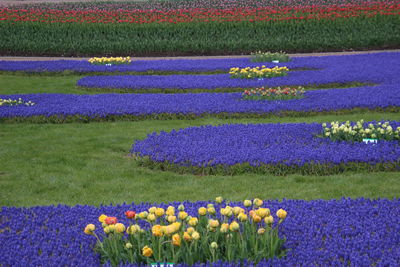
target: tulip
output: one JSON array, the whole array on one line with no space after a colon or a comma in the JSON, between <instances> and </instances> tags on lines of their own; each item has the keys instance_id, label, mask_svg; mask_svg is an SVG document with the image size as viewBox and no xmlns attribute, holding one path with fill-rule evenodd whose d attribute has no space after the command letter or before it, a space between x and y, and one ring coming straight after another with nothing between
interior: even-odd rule
<instances>
[{"instance_id":1,"label":"tulip","mask_svg":"<svg viewBox=\"0 0 400 267\"><path fill-rule=\"evenodd\" d=\"M142 252L143 256L147 257L151 257L153 255L153 251L150 247L146 246L144 248L143 246Z\"/></svg>"},{"instance_id":2,"label":"tulip","mask_svg":"<svg viewBox=\"0 0 400 267\"><path fill-rule=\"evenodd\" d=\"M164 215L165 214L165 210L162 208L157 208L155 211L155 215L158 217L160 217Z\"/></svg>"},{"instance_id":3,"label":"tulip","mask_svg":"<svg viewBox=\"0 0 400 267\"><path fill-rule=\"evenodd\" d=\"M205 216L207 212L206 208L204 207L200 207L198 210L198 214L201 216Z\"/></svg>"},{"instance_id":4,"label":"tulip","mask_svg":"<svg viewBox=\"0 0 400 267\"><path fill-rule=\"evenodd\" d=\"M220 232L223 233L227 233L229 230L229 224L225 223L221 224Z\"/></svg>"},{"instance_id":5,"label":"tulip","mask_svg":"<svg viewBox=\"0 0 400 267\"><path fill-rule=\"evenodd\" d=\"M191 235L194 240L199 240L200 238L200 234L196 231L191 234L193 235Z\"/></svg>"},{"instance_id":6,"label":"tulip","mask_svg":"<svg viewBox=\"0 0 400 267\"><path fill-rule=\"evenodd\" d=\"M196 226L198 223L198 219L196 217L192 217L189 221L188 224L191 226Z\"/></svg>"},{"instance_id":7,"label":"tulip","mask_svg":"<svg viewBox=\"0 0 400 267\"><path fill-rule=\"evenodd\" d=\"M262 206L263 202L261 199L257 198L256 197L253 201L253 204L258 207Z\"/></svg>"},{"instance_id":8,"label":"tulip","mask_svg":"<svg viewBox=\"0 0 400 267\"><path fill-rule=\"evenodd\" d=\"M215 201L217 202L215 203L221 204L223 202L223 198L219 196L220 197L216 197Z\"/></svg>"},{"instance_id":9,"label":"tulip","mask_svg":"<svg viewBox=\"0 0 400 267\"><path fill-rule=\"evenodd\" d=\"M230 231L238 231L240 227L238 223L235 221L233 221L230 225L229 227Z\"/></svg>"},{"instance_id":10,"label":"tulip","mask_svg":"<svg viewBox=\"0 0 400 267\"><path fill-rule=\"evenodd\" d=\"M151 222L155 221L156 220L156 216L152 213L151 213L147 216L147 220Z\"/></svg>"},{"instance_id":11,"label":"tulip","mask_svg":"<svg viewBox=\"0 0 400 267\"><path fill-rule=\"evenodd\" d=\"M179 234L174 234L172 237L172 244L176 246L180 246L181 244L181 239Z\"/></svg>"},{"instance_id":12,"label":"tulip","mask_svg":"<svg viewBox=\"0 0 400 267\"><path fill-rule=\"evenodd\" d=\"M116 223L115 226L115 230L117 233L121 233L125 232L125 228L126 229L124 224L120 223Z\"/></svg>"},{"instance_id":13,"label":"tulip","mask_svg":"<svg viewBox=\"0 0 400 267\"><path fill-rule=\"evenodd\" d=\"M177 218L176 216L168 216L167 219L168 222L171 223L176 222Z\"/></svg>"},{"instance_id":14,"label":"tulip","mask_svg":"<svg viewBox=\"0 0 400 267\"><path fill-rule=\"evenodd\" d=\"M180 220L185 220L188 216L188 214L186 212L182 211L180 212L179 212L178 216Z\"/></svg>"},{"instance_id":15,"label":"tulip","mask_svg":"<svg viewBox=\"0 0 400 267\"><path fill-rule=\"evenodd\" d=\"M152 228L152 233L154 236L158 236L159 237L163 236L162 227L161 225L154 225Z\"/></svg>"},{"instance_id":16,"label":"tulip","mask_svg":"<svg viewBox=\"0 0 400 267\"><path fill-rule=\"evenodd\" d=\"M251 200L244 200L244 206L246 207L250 207L252 204Z\"/></svg>"},{"instance_id":17,"label":"tulip","mask_svg":"<svg viewBox=\"0 0 400 267\"><path fill-rule=\"evenodd\" d=\"M104 222L108 225L116 224L118 222L116 217L107 217Z\"/></svg>"},{"instance_id":18,"label":"tulip","mask_svg":"<svg viewBox=\"0 0 400 267\"><path fill-rule=\"evenodd\" d=\"M271 215L266 217L265 216L264 222L267 224L271 225L272 224L274 220L272 216Z\"/></svg>"},{"instance_id":19,"label":"tulip","mask_svg":"<svg viewBox=\"0 0 400 267\"><path fill-rule=\"evenodd\" d=\"M104 223L106 218L108 217L104 214L103 214L101 215L100 215L98 219L100 221L98 222Z\"/></svg>"},{"instance_id":20,"label":"tulip","mask_svg":"<svg viewBox=\"0 0 400 267\"><path fill-rule=\"evenodd\" d=\"M219 226L219 222L220 221L211 219L210 221L209 219L209 226L213 228L217 228Z\"/></svg>"},{"instance_id":21,"label":"tulip","mask_svg":"<svg viewBox=\"0 0 400 267\"><path fill-rule=\"evenodd\" d=\"M187 231L189 234L193 234L194 231L195 233L195 229L193 227L189 227L187 230Z\"/></svg>"},{"instance_id":22,"label":"tulip","mask_svg":"<svg viewBox=\"0 0 400 267\"><path fill-rule=\"evenodd\" d=\"M184 232L183 237L184 240L188 242L190 242L192 239L191 235L187 232Z\"/></svg>"},{"instance_id":23,"label":"tulip","mask_svg":"<svg viewBox=\"0 0 400 267\"><path fill-rule=\"evenodd\" d=\"M278 218L283 219L285 219L287 215L287 212L285 210L281 209L279 209L276 214Z\"/></svg>"},{"instance_id":24,"label":"tulip","mask_svg":"<svg viewBox=\"0 0 400 267\"><path fill-rule=\"evenodd\" d=\"M85 234L92 235L95 230L95 225L93 224L89 224L85 227L84 232Z\"/></svg>"},{"instance_id":25,"label":"tulip","mask_svg":"<svg viewBox=\"0 0 400 267\"><path fill-rule=\"evenodd\" d=\"M133 211L127 211L126 210L125 215L128 219L134 219L136 215L137 214Z\"/></svg>"}]
</instances>

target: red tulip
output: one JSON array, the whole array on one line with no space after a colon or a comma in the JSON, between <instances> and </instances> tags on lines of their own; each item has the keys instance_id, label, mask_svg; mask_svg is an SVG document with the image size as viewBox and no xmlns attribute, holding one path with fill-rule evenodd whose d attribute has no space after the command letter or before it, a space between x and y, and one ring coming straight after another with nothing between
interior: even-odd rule
<instances>
[{"instance_id":1,"label":"red tulip","mask_svg":"<svg viewBox=\"0 0 400 267\"><path fill-rule=\"evenodd\" d=\"M125 214L128 219L134 219L136 215L137 214L133 211L126 211Z\"/></svg>"},{"instance_id":2,"label":"red tulip","mask_svg":"<svg viewBox=\"0 0 400 267\"><path fill-rule=\"evenodd\" d=\"M117 223L118 222L116 217L108 217L105 219L105 223L108 225L112 225Z\"/></svg>"}]
</instances>

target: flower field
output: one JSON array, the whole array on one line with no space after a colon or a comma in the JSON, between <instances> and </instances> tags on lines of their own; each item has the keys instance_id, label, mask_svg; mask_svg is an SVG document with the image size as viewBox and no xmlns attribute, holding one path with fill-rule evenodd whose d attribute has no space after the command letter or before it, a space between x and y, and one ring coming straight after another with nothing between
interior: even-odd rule
<instances>
[{"instance_id":1,"label":"flower field","mask_svg":"<svg viewBox=\"0 0 400 267\"><path fill-rule=\"evenodd\" d=\"M383 199L378 200L358 199L342 199L328 201L320 200L306 201L302 200L266 201L265 206L269 208L273 214L279 209L284 208L288 214L286 220L280 226L280 236L286 238L285 247L287 252L285 257L261 261L257 266L324 265L342 266L349 264L356 266L396 266L400 258L398 244L400 236L398 223L400 211L400 204L398 199L391 200ZM97 207L80 205L71 207L62 205L25 208L3 207L0 236L2 241L0 247L2 253L0 257L2 264L16 266L30 265L53 266L69 265L80 266L97 266L101 263L99 257L93 253L92 249L96 238L84 234L83 230L88 222L93 222L97 228L102 228L97 218L102 214L117 217L120 222L128 226L130 220L125 217L125 210L140 211L147 210L154 205L148 203ZM188 215L197 216L199 208L208 204L204 202L182 202ZM238 264L218 261L212 266L241 266ZM170 205L178 209L179 202L159 205L165 209ZM151 225L144 221L138 221L141 228L148 229ZM233 206L237 205L247 210L243 203L229 203ZM226 205L214 203L216 210ZM102 230L95 229L98 235L102 235ZM187 266L182 263L175 266ZM251 264L245 261L245 265ZM193 266L205 266L200 264Z\"/></svg>"},{"instance_id":2,"label":"flower field","mask_svg":"<svg viewBox=\"0 0 400 267\"><path fill-rule=\"evenodd\" d=\"M256 50L283 50L293 52L316 51L336 51L342 49L397 48L400 36L398 28L400 6L399 1L317 1L313 0L303 1L212 1L190 0L155 4L143 3L102 4L98 6L89 4L70 4L25 6L4 8L0 8L0 35L5 37L0 44L0 55L42 55L95 56L99 54L116 55L172 55L237 54L249 53ZM29 38L33 33L37 39L32 43Z\"/></svg>"},{"instance_id":3,"label":"flower field","mask_svg":"<svg viewBox=\"0 0 400 267\"><path fill-rule=\"evenodd\" d=\"M136 120L150 118L189 118L199 116L247 116L311 114L321 112L349 112L359 109L398 111L400 101L399 78L397 74L400 70L398 63L400 53L380 53L368 55L336 56L305 58L295 58L292 62L281 63L295 68L300 67L317 68L321 70L299 71L290 72L288 76L259 79L231 79L228 74L202 75L125 75L88 76L78 80L77 85L88 87L122 88L147 90L151 93L153 89L204 89L209 92L218 88L235 88L243 91L249 88L260 86L304 85L334 83L343 83L355 81L378 84L374 86L365 86L345 89L315 90L305 92L303 98L299 99L268 101L243 101L241 93L128 94L99 94L95 95L49 94L0 95L1 99L6 97L28 99L34 102L34 106L3 107L0 111L1 121L21 121L25 120L49 122L54 122L100 120ZM156 66L153 70L171 70L174 65L179 70L206 71L220 69L229 69L229 64L249 64L244 60L210 60L210 67L206 68L206 60L182 60L169 65L163 61L150 62L143 66L136 67L136 70L147 71ZM18 70L31 71L66 70L72 62L67 61L57 62L41 62L37 64L9 63L4 61L3 70ZM121 65L110 66L116 69L128 68L133 69L135 61L123 68ZM90 71L92 67L102 67L104 66L86 66ZM389 64L392 68L384 68ZM138 65L144 64L138 61Z\"/></svg>"},{"instance_id":4,"label":"flower field","mask_svg":"<svg viewBox=\"0 0 400 267\"><path fill-rule=\"evenodd\" d=\"M127 2L62 2L8 5L0 2L0 56L73 56L66 60L24 60L0 57L0 266L248 266L397 266L400 261L400 182L400 52L396 50L364 53L304 56L291 54L297 52L395 49L400 47L400 1L336 0L147 0ZM136 56L219 55L240 55L250 56L217 58L159 59L140 59Z\"/></svg>"}]
</instances>

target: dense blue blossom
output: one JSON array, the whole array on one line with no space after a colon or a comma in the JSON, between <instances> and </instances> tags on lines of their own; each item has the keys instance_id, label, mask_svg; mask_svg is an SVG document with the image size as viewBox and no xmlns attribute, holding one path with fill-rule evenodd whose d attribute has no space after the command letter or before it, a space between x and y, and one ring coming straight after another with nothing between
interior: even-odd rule
<instances>
[{"instance_id":1,"label":"dense blue blossom","mask_svg":"<svg viewBox=\"0 0 400 267\"><path fill-rule=\"evenodd\" d=\"M382 84L398 84L400 80L398 73L400 72L400 53L381 53L377 54L370 54L339 56L296 58L291 62L279 65L285 65L290 69L296 66L319 68L319 70L295 71L289 72L288 76L259 79L232 79L229 74L203 75L170 75L166 76L158 75L142 75L138 76L124 75L98 76L90 76L80 79L76 84L80 86L99 88L119 88L142 89L160 88L163 89L171 88L178 89L193 89L202 88L206 89L227 88L242 88L266 86L271 87L285 85L301 85L335 83L346 83L355 81ZM202 66L204 60L198 63ZM214 66L212 62L209 62L210 66ZM232 67L237 67L237 65L229 65ZM192 65L196 65L194 60ZM245 67L245 64L239 67Z\"/></svg>"},{"instance_id":2,"label":"dense blue blossom","mask_svg":"<svg viewBox=\"0 0 400 267\"><path fill-rule=\"evenodd\" d=\"M55 115L63 117L77 115L81 116L98 117L131 115L135 116L161 114L193 114L200 115L204 114L235 113L256 113L260 114L279 113L283 111L306 112L313 112L332 111L345 109L362 108L372 109L377 108L385 108L393 106L400 106L400 87L396 85L385 85L381 86L344 89L318 90L305 92L304 98L300 99L271 101L267 100L259 101L243 100L240 93L209 93L187 94L109 94L87 95L53 94L36 94L0 95L0 98L20 98L34 102L34 106L24 106L0 107L0 118L12 117L50 116Z\"/></svg>"},{"instance_id":3,"label":"dense blue blossom","mask_svg":"<svg viewBox=\"0 0 400 267\"><path fill-rule=\"evenodd\" d=\"M397 266L400 261L400 200L340 199L342 200L318 200L308 201L300 200L266 201L264 206L270 208L273 215L280 207L288 211L288 217L280 227L280 235L286 238L285 246L288 250L285 258L263 261L257 266L341 266L345 265L356 266ZM149 208L150 204L132 204L128 205L106 206L95 207L89 206L80 206L70 207L62 205L55 206L26 208L2 207L0 225L0 265L8 266L99 266L100 262L99 256L92 251L95 243L95 238L84 234L83 230L87 223L94 223L97 228L96 232L101 234L101 227L97 217L103 213L112 216L117 216L121 222L128 224L128 220L123 216L126 210L142 211ZM206 202L183 202L189 214L196 215L199 206L205 206ZM239 266L241 265L218 262L213 266ZM180 203L174 202L170 204L177 208ZM165 209L169 204L161 204ZM232 204L242 206L241 202ZM218 211L220 204L215 204ZM196 266L206 266L200 264Z\"/></svg>"},{"instance_id":4,"label":"dense blue blossom","mask_svg":"<svg viewBox=\"0 0 400 267\"><path fill-rule=\"evenodd\" d=\"M291 62L285 63L272 63L268 62L262 63L257 63L251 62L249 58L230 58L228 59L182 59L160 60L134 60L129 64L107 66L103 65L95 65L83 60L65 60L43 61L0 61L0 71L13 71L36 72L60 72L64 71L87 72L135 72L158 71L207 71L224 70L228 71L232 67L248 67L259 66L263 64L269 67L277 66L289 66L292 68L306 67L311 68L320 68L326 65L320 58L311 59L299 58L294 58Z\"/></svg>"},{"instance_id":5,"label":"dense blue blossom","mask_svg":"<svg viewBox=\"0 0 400 267\"><path fill-rule=\"evenodd\" d=\"M130 152L143 156L148 156L152 161L161 162L168 162L184 166L193 166L202 167L222 165L228 166L237 164L248 163L252 166L258 166L263 163L273 165L280 164L302 166L306 164L331 164L335 165L352 162L363 162L373 164L388 162L400 162L400 146L398 141L386 141L380 140L377 145L365 144L361 142L332 141L328 138L316 137L323 133L323 127L318 123L309 124L303 123L295 124L235 124L229 125L192 127L176 131L155 133L149 134L146 139L134 143ZM390 123L395 130L400 125L398 122Z\"/></svg>"}]
</instances>

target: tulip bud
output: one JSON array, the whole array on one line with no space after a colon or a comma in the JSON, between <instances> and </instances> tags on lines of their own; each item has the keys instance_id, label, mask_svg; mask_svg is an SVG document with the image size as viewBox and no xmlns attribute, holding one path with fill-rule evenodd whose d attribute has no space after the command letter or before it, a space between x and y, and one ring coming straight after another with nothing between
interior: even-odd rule
<instances>
[{"instance_id":1,"label":"tulip bud","mask_svg":"<svg viewBox=\"0 0 400 267\"><path fill-rule=\"evenodd\" d=\"M152 207L148 209L149 213L155 213L155 212L157 208L156 207Z\"/></svg>"},{"instance_id":2,"label":"tulip bud","mask_svg":"<svg viewBox=\"0 0 400 267\"><path fill-rule=\"evenodd\" d=\"M147 246L145 246L144 248L143 246L142 252L143 256L147 257L151 257L153 254L153 250Z\"/></svg>"},{"instance_id":3,"label":"tulip bud","mask_svg":"<svg viewBox=\"0 0 400 267\"><path fill-rule=\"evenodd\" d=\"M274 220L272 216L271 215L266 217L265 217L264 221L265 223L270 225L271 224L272 224Z\"/></svg>"},{"instance_id":4,"label":"tulip bud","mask_svg":"<svg viewBox=\"0 0 400 267\"><path fill-rule=\"evenodd\" d=\"M100 221L98 222L104 223L106 218L108 217L104 214L103 214L101 215L100 215L98 219Z\"/></svg>"},{"instance_id":5,"label":"tulip bud","mask_svg":"<svg viewBox=\"0 0 400 267\"><path fill-rule=\"evenodd\" d=\"M261 199L257 198L256 197L253 201L253 204L258 207L262 206L263 202Z\"/></svg>"},{"instance_id":6,"label":"tulip bud","mask_svg":"<svg viewBox=\"0 0 400 267\"><path fill-rule=\"evenodd\" d=\"M196 230L192 227L189 227L187 230L187 231L189 234L193 234L195 231Z\"/></svg>"},{"instance_id":7,"label":"tulip bud","mask_svg":"<svg viewBox=\"0 0 400 267\"><path fill-rule=\"evenodd\" d=\"M125 248L127 249L131 249L133 247L131 243L129 242L125 244Z\"/></svg>"},{"instance_id":8,"label":"tulip bud","mask_svg":"<svg viewBox=\"0 0 400 267\"><path fill-rule=\"evenodd\" d=\"M287 215L287 212L285 210L281 209L279 209L276 214L278 218L283 219L285 219Z\"/></svg>"},{"instance_id":9,"label":"tulip bud","mask_svg":"<svg viewBox=\"0 0 400 267\"><path fill-rule=\"evenodd\" d=\"M176 216L168 216L167 219L168 222L171 223L176 222L177 219Z\"/></svg>"},{"instance_id":10,"label":"tulip bud","mask_svg":"<svg viewBox=\"0 0 400 267\"><path fill-rule=\"evenodd\" d=\"M138 216L139 216L140 219L146 219L148 215L148 212L144 211L145 212L140 212Z\"/></svg>"},{"instance_id":11,"label":"tulip bud","mask_svg":"<svg viewBox=\"0 0 400 267\"><path fill-rule=\"evenodd\" d=\"M244 200L244 205L245 207L249 207L253 205L252 204L251 200Z\"/></svg>"},{"instance_id":12,"label":"tulip bud","mask_svg":"<svg viewBox=\"0 0 400 267\"><path fill-rule=\"evenodd\" d=\"M216 242L212 242L210 245L211 248L215 250L216 249L218 248L218 244Z\"/></svg>"},{"instance_id":13,"label":"tulip bud","mask_svg":"<svg viewBox=\"0 0 400 267\"><path fill-rule=\"evenodd\" d=\"M199 215L204 216L206 215L207 211L205 207L202 207L198 209L198 211Z\"/></svg>"},{"instance_id":14,"label":"tulip bud","mask_svg":"<svg viewBox=\"0 0 400 267\"><path fill-rule=\"evenodd\" d=\"M257 232L260 236L261 235L265 233L265 229L263 228L259 228Z\"/></svg>"},{"instance_id":15,"label":"tulip bud","mask_svg":"<svg viewBox=\"0 0 400 267\"><path fill-rule=\"evenodd\" d=\"M158 217L160 217L164 215L165 214L165 210L162 208L157 208L155 211L155 215Z\"/></svg>"},{"instance_id":16,"label":"tulip bud","mask_svg":"<svg viewBox=\"0 0 400 267\"><path fill-rule=\"evenodd\" d=\"M220 221L211 219L210 221L209 219L209 226L213 228L217 228L219 226L219 222Z\"/></svg>"},{"instance_id":17,"label":"tulip bud","mask_svg":"<svg viewBox=\"0 0 400 267\"><path fill-rule=\"evenodd\" d=\"M222 233L227 233L229 230L229 224L225 223L224 222L221 226L220 231Z\"/></svg>"},{"instance_id":18,"label":"tulip bud","mask_svg":"<svg viewBox=\"0 0 400 267\"><path fill-rule=\"evenodd\" d=\"M188 214L186 212L182 211L180 212L179 212L178 216L180 220L185 220L188 216Z\"/></svg>"},{"instance_id":19,"label":"tulip bud","mask_svg":"<svg viewBox=\"0 0 400 267\"><path fill-rule=\"evenodd\" d=\"M253 222L258 223L263 219L259 216L255 214L255 216L254 214L252 218Z\"/></svg>"},{"instance_id":20,"label":"tulip bud","mask_svg":"<svg viewBox=\"0 0 400 267\"><path fill-rule=\"evenodd\" d=\"M191 237L195 240L199 240L200 238L200 234L196 231L194 231L191 236L193 236Z\"/></svg>"},{"instance_id":21,"label":"tulip bud","mask_svg":"<svg viewBox=\"0 0 400 267\"><path fill-rule=\"evenodd\" d=\"M221 197L216 197L215 201L219 204L221 204L223 202L223 198Z\"/></svg>"},{"instance_id":22,"label":"tulip bud","mask_svg":"<svg viewBox=\"0 0 400 267\"><path fill-rule=\"evenodd\" d=\"M209 207L208 209L207 207L207 212L212 215L213 215L217 212L216 211L214 207Z\"/></svg>"},{"instance_id":23,"label":"tulip bud","mask_svg":"<svg viewBox=\"0 0 400 267\"><path fill-rule=\"evenodd\" d=\"M95 230L95 225L93 224L89 224L85 227L84 232L85 234L92 235Z\"/></svg>"},{"instance_id":24,"label":"tulip bud","mask_svg":"<svg viewBox=\"0 0 400 267\"><path fill-rule=\"evenodd\" d=\"M198 219L196 217L192 217L189 221L188 224L191 226L196 226L198 223Z\"/></svg>"},{"instance_id":25,"label":"tulip bud","mask_svg":"<svg viewBox=\"0 0 400 267\"><path fill-rule=\"evenodd\" d=\"M180 211L184 211L185 209L184 205L182 204L181 203L178 207L179 212Z\"/></svg>"},{"instance_id":26,"label":"tulip bud","mask_svg":"<svg viewBox=\"0 0 400 267\"><path fill-rule=\"evenodd\" d=\"M120 223L116 223L118 224L115 224L115 230L117 233L121 233L125 232L125 228L126 229L124 224Z\"/></svg>"},{"instance_id":27,"label":"tulip bud","mask_svg":"<svg viewBox=\"0 0 400 267\"><path fill-rule=\"evenodd\" d=\"M233 221L230 225L229 227L230 231L238 231L240 227L238 223L235 221Z\"/></svg>"},{"instance_id":28,"label":"tulip bud","mask_svg":"<svg viewBox=\"0 0 400 267\"><path fill-rule=\"evenodd\" d=\"M151 222L155 221L156 220L156 216L152 213L151 213L147 216L147 220Z\"/></svg>"}]
</instances>

